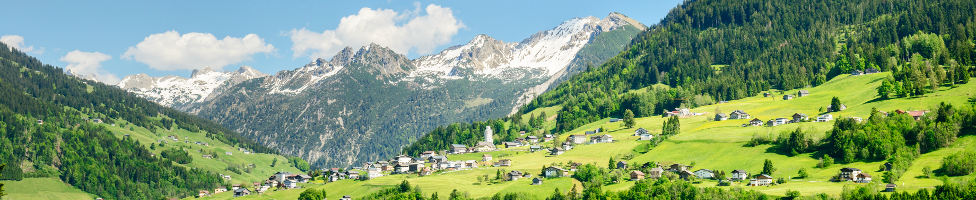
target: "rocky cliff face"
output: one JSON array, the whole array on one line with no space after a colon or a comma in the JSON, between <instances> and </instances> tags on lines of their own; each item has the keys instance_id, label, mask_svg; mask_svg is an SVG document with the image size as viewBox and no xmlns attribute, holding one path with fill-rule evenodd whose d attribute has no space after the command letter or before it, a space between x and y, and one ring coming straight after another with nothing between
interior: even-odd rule
<instances>
[{"instance_id":1,"label":"rocky cliff face","mask_svg":"<svg viewBox=\"0 0 976 200\"><path fill-rule=\"evenodd\" d=\"M116 85L145 98L163 105L180 109L192 106L194 104L203 102L220 88L224 88L250 79L268 76L248 66L243 66L236 71L222 72L208 68L200 70L194 70L190 78L185 78L176 76L156 77L151 77L146 74L139 74L127 76Z\"/></svg>"},{"instance_id":2,"label":"rocky cliff face","mask_svg":"<svg viewBox=\"0 0 976 200\"><path fill-rule=\"evenodd\" d=\"M644 26L622 15L614 13L603 19L588 17L569 20L550 30L540 32L520 42L505 42L480 34L466 44L451 47L439 53L411 60L384 47L372 44L358 49L346 48L328 60L317 59L302 67L223 86L209 94L180 101L192 103L177 107L216 121L272 148L280 149L283 153L300 156L319 166L342 166L385 158L398 154L400 149L437 126L451 123L501 117L513 112L516 107L582 69L589 63L596 65L618 53ZM156 80L143 77L131 77L132 82L119 85L136 93L153 90L137 79ZM165 104L167 99L182 99L175 97L156 99Z\"/></svg>"}]
</instances>

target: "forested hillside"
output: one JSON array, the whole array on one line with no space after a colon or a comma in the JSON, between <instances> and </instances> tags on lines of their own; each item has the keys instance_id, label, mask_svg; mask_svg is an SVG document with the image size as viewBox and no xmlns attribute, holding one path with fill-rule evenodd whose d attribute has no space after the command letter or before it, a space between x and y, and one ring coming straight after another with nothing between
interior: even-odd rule
<instances>
[{"instance_id":1,"label":"forested hillside","mask_svg":"<svg viewBox=\"0 0 976 200\"><path fill-rule=\"evenodd\" d=\"M176 127L196 131L205 131L208 137L233 145L249 148L259 152L273 152L268 149L242 138L236 134L208 121L167 108L129 94L119 88L77 78L65 74L62 69L45 64L21 52L0 43L0 97L0 151L0 160L6 165L0 178L7 180L19 180L25 177L58 177L63 181L85 191L107 199L158 199L189 196L202 189L208 190L225 183L216 173L176 165L177 159L156 157L145 145L127 137L120 139L107 130L107 126L133 125L155 131Z\"/></svg>"},{"instance_id":2,"label":"forested hillside","mask_svg":"<svg viewBox=\"0 0 976 200\"><path fill-rule=\"evenodd\" d=\"M700 0L687 2L671 11L661 22L638 35L628 48L599 67L592 67L540 96L504 121L521 121L522 115L541 108L558 108L556 121L555 128L538 132L561 133L606 117L624 117L625 111L630 110L637 117L653 116L678 107L694 107L751 96L770 89L787 90L820 85L837 75L866 70L892 71L894 75L880 91L882 98L919 95L944 85L968 82L976 56L974 45L976 36L976 2L961 0L937 1L788 1L765 1L761 0L729 1ZM459 124L452 127L475 127L455 130L450 127L436 129L429 137L422 138L407 150L411 153L418 151L417 146L441 149L441 145L477 139L477 126ZM522 122L508 128L524 131L529 124ZM631 92L638 89L647 91Z\"/></svg>"}]
</instances>

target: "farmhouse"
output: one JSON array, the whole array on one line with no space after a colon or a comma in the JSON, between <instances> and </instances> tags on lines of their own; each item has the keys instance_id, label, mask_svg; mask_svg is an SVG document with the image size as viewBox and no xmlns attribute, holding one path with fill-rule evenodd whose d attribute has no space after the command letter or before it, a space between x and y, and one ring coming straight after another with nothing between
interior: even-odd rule
<instances>
[{"instance_id":1,"label":"farmhouse","mask_svg":"<svg viewBox=\"0 0 976 200\"><path fill-rule=\"evenodd\" d=\"M794 113L796 114L792 115L792 119L791 123L794 123L806 121L808 120L808 116L806 114L800 113Z\"/></svg>"},{"instance_id":2,"label":"farmhouse","mask_svg":"<svg viewBox=\"0 0 976 200\"><path fill-rule=\"evenodd\" d=\"M555 156L556 156L560 155L564 153L564 150L562 148L558 147L550 149L550 155Z\"/></svg>"},{"instance_id":3,"label":"farmhouse","mask_svg":"<svg viewBox=\"0 0 976 200\"><path fill-rule=\"evenodd\" d=\"M818 116L816 120L818 122L828 122L833 120L833 116L830 114L825 114Z\"/></svg>"},{"instance_id":4,"label":"farmhouse","mask_svg":"<svg viewBox=\"0 0 976 200\"><path fill-rule=\"evenodd\" d=\"M751 116L745 112L741 110L736 110L729 114L729 119L747 119L751 118Z\"/></svg>"},{"instance_id":5,"label":"farmhouse","mask_svg":"<svg viewBox=\"0 0 976 200\"><path fill-rule=\"evenodd\" d=\"M511 165L511 160L509 159L502 159L495 163L495 166L498 167L506 167Z\"/></svg>"},{"instance_id":6,"label":"farmhouse","mask_svg":"<svg viewBox=\"0 0 976 200\"><path fill-rule=\"evenodd\" d=\"M487 162L491 161L492 159L492 155L490 154L483 154L482 159L482 161Z\"/></svg>"},{"instance_id":7,"label":"farmhouse","mask_svg":"<svg viewBox=\"0 0 976 200\"><path fill-rule=\"evenodd\" d=\"M568 171L559 167L551 166L544 169L543 170L543 176L547 178L552 178L566 176L568 175Z\"/></svg>"},{"instance_id":8,"label":"farmhouse","mask_svg":"<svg viewBox=\"0 0 976 200\"><path fill-rule=\"evenodd\" d=\"M531 143L538 143L539 141L539 137L537 136L527 136L525 140Z\"/></svg>"},{"instance_id":9,"label":"farmhouse","mask_svg":"<svg viewBox=\"0 0 976 200\"><path fill-rule=\"evenodd\" d=\"M567 141L571 141L574 144L584 144L586 139L587 138L583 135L572 135L567 138Z\"/></svg>"},{"instance_id":10,"label":"farmhouse","mask_svg":"<svg viewBox=\"0 0 976 200\"><path fill-rule=\"evenodd\" d=\"M641 180L645 178L645 174L644 173L640 171L634 170L635 171L631 171L630 175L630 179L633 181Z\"/></svg>"},{"instance_id":11,"label":"farmhouse","mask_svg":"<svg viewBox=\"0 0 976 200\"><path fill-rule=\"evenodd\" d=\"M863 172L859 169L855 168L850 168L846 167L841 169L840 168L840 172L837 177L838 181L856 181L857 176Z\"/></svg>"},{"instance_id":12,"label":"farmhouse","mask_svg":"<svg viewBox=\"0 0 976 200\"><path fill-rule=\"evenodd\" d=\"M762 174L753 179L751 179L748 185L751 186L767 186L772 184L772 177L768 175L764 174Z\"/></svg>"},{"instance_id":13,"label":"farmhouse","mask_svg":"<svg viewBox=\"0 0 976 200\"><path fill-rule=\"evenodd\" d=\"M704 169L699 169L694 172L694 175L700 178L705 179L710 179L714 178L714 173L712 170Z\"/></svg>"},{"instance_id":14,"label":"farmhouse","mask_svg":"<svg viewBox=\"0 0 976 200\"><path fill-rule=\"evenodd\" d=\"M437 154L433 151L425 151L420 154L420 158L425 159L425 160L430 157L434 156Z\"/></svg>"},{"instance_id":15,"label":"farmhouse","mask_svg":"<svg viewBox=\"0 0 976 200\"><path fill-rule=\"evenodd\" d=\"M505 147L506 148L521 147L522 145L521 143L515 142L503 142L503 144Z\"/></svg>"},{"instance_id":16,"label":"farmhouse","mask_svg":"<svg viewBox=\"0 0 976 200\"><path fill-rule=\"evenodd\" d=\"M664 172L665 171L664 169L660 167L658 167L650 169L648 174L649 176L649 178L660 178Z\"/></svg>"},{"instance_id":17,"label":"farmhouse","mask_svg":"<svg viewBox=\"0 0 976 200\"><path fill-rule=\"evenodd\" d=\"M790 100L796 97L793 95L787 94L789 95L784 95L783 98L783 100Z\"/></svg>"},{"instance_id":18,"label":"farmhouse","mask_svg":"<svg viewBox=\"0 0 976 200\"><path fill-rule=\"evenodd\" d=\"M621 119L617 118L610 118L609 121L611 123L621 121Z\"/></svg>"},{"instance_id":19,"label":"farmhouse","mask_svg":"<svg viewBox=\"0 0 976 200\"><path fill-rule=\"evenodd\" d=\"M687 166L679 164L671 164L668 170L669 171L676 173L680 173L681 171L685 171L689 168Z\"/></svg>"},{"instance_id":20,"label":"farmhouse","mask_svg":"<svg viewBox=\"0 0 976 200\"><path fill-rule=\"evenodd\" d=\"M564 150L569 150L573 149L574 145L571 141L565 141L564 143L563 141L562 148Z\"/></svg>"},{"instance_id":21,"label":"farmhouse","mask_svg":"<svg viewBox=\"0 0 976 200\"><path fill-rule=\"evenodd\" d=\"M787 124L789 121L788 119L784 118L775 118L777 119L773 119L768 122L768 126L775 126Z\"/></svg>"},{"instance_id":22,"label":"farmhouse","mask_svg":"<svg viewBox=\"0 0 976 200\"><path fill-rule=\"evenodd\" d=\"M847 109L847 106L844 104L840 104L837 109L833 108L832 105L828 105L827 108L828 111L833 112L837 112L842 111Z\"/></svg>"},{"instance_id":23,"label":"farmhouse","mask_svg":"<svg viewBox=\"0 0 976 200\"><path fill-rule=\"evenodd\" d=\"M616 164L616 169L627 169L628 167L627 162L625 161L618 161Z\"/></svg>"},{"instance_id":24,"label":"farmhouse","mask_svg":"<svg viewBox=\"0 0 976 200\"><path fill-rule=\"evenodd\" d=\"M613 137L609 135L603 134L605 135L593 136L591 138L591 143L612 143L613 141Z\"/></svg>"},{"instance_id":25,"label":"farmhouse","mask_svg":"<svg viewBox=\"0 0 976 200\"><path fill-rule=\"evenodd\" d=\"M731 180L735 181L739 181L747 179L749 175L747 171L743 170L733 170L731 174Z\"/></svg>"},{"instance_id":26,"label":"farmhouse","mask_svg":"<svg viewBox=\"0 0 976 200\"><path fill-rule=\"evenodd\" d=\"M543 181L541 178L537 177L535 178L533 178L531 186L532 185L540 185L544 182Z\"/></svg>"},{"instance_id":27,"label":"farmhouse","mask_svg":"<svg viewBox=\"0 0 976 200\"><path fill-rule=\"evenodd\" d=\"M855 182L860 183L870 183L872 180L871 176L869 174L865 173L859 173L855 178Z\"/></svg>"},{"instance_id":28,"label":"farmhouse","mask_svg":"<svg viewBox=\"0 0 976 200\"><path fill-rule=\"evenodd\" d=\"M454 154L460 154L467 153L467 148L465 145L459 144L452 144L451 147L451 153Z\"/></svg>"},{"instance_id":29,"label":"farmhouse","mask_svg":"<svg viewBox=\"0 0 976 200\"><path fill-rule=\"evenodd\" d=\"M691 178L695 178L697 176L694 173L688 170L683 170L678 173L680 178L686 180Z\"/></svg>"},{"instance_id":30,"label":"farmhouse","mask_svg":"<svg viewBox=\"0 0 976 200\"><path fill-rule=\"evenodd\" d=\"M810 94L809 91L805 90L799 90L797 94L797 97L801 97L808 96Z\"/></svg>"},{"instance_id":31,"label":"farmhouse","mask_svg":"<svg viewBox=\"0 0 976 200\"><path fill-rule=\"evenodd\" d=\"M649 132L649 131L643 128L637 128L639 129L635 130L634 136L638 136L642 134L648 134Z\"/></svg>"},{"instance_id":32,"label":"farmhouse","mask_svg":"<svg viewBox=\"0 0 976 200\"><path fill-rule=\"evenodd\" d=\"M896 188L896 185L894 184L887 184L885 187L884 193L885 192L895 192Z\"/></svg>"},{"instance_id":33,"label":"farmhouse","mask_svg":"<svg viewBox=\"0 0 976 200\"><path fill-rule=\"evenodd\" d=\"M351 196L348 195L344 195L343 197L338 200L352 200Z\"/></svg>"},{"instance_id":34,"label":"farmhouse","mask_svg":"<svg viewBox=\"0 0 976 200\"><path fill-rule=\"evenodd\" d=\"M653 139L653 135L649 134L645 134L647 133L639 135L639 140L646 141L644 140L649 140Z\"/></svg>"},{"instance_id":35,"label":"farmhouse","mask_svg":"<svg viewBox=\"0 0 976 200\"><path fill-rule=\"evenodd\" d=\"M772 94L768 92L764 92L763 95L765 97L772 97Z\"/></svg>"},{"instance_id":36,"label":"farmhouse","mask_svg":"<svg viewBox=\"0 0 976 200\"><path fill-rule=\"evenodd\" d=\"M506 179L509 181L513 181L517 180L523 176L523 173L519 171L514 170L506 174Z\"/></svg>"},{"instance_id":37,"label":"farmhouse","mask_svg":"<svg viewBox=\"0 0 976 200\"><path fill-rule=\"evenodd\" d=\"M545 134L543 137L543 141L545 142L549 142L550 141L554 138L552 134Z\"/></svg>"},{"instance_id":38,"label":"farmhouse","mask_svg":"<svg viewBox=\"0 0 976 200\"><path fill-rule=\"evenodd\" d=\"M727 114L723 113L717 113L714 118L714 121L721 121L728 120L729 118L729 116Z\"/></svg>"},{"instance_id":39,"label":"farmhouse","mask_svg":"<svg viewBox=\"0 0 976 200\"><path fill-rule=\"evenodd\" d=\"M240 187L242 188L235 189L234 191L234 195L232 196L237 197L250 195L251 191L246 188Z\"/></svg>"},{"instance_id":40,"label":"farmhouse","mask_svg":"<svg viewBox=\"0 0 976 200\"><path fill-rule=\"evenodd\" d=\"M763 125L763 121L757 118L758 119L753 119L749 121L749 125L754 126L761 126Z\"/></svg>"}]
</instances>

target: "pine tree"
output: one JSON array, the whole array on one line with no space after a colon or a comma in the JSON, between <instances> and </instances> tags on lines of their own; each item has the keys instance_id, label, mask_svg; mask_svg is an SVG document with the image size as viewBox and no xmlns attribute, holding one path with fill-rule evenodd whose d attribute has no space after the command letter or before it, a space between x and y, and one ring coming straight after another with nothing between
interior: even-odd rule
<instances>
[{"instance_id":1,"label":"pine tree","mask_svg":"<svg viewBox=\"0 0 976 200\"><path fill-rule=\"evenodd\" d=\"M775 168L773 165L772 161L768 159L767 158L764 162L763 171L762 169L762 174L766 174L771 176L776 169Z\"/></svg>"},{"instance_id":2,"label":"pine tree","mask_svg":"<svg viewBox=\"0 0 976 200\"><path fill-rule=\"evenodd\" d=\"M611 156L609 160L608 167L608 169L616 169L615 161L614 157Z\"/></svg>"}]
</instances>

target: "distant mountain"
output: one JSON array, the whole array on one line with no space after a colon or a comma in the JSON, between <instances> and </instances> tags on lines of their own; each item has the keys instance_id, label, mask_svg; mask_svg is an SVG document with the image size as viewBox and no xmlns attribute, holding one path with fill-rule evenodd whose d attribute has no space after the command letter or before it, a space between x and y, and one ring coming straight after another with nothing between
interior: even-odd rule
<instances>
[{"instance_id":1,"label":"distant mountain","mask_svg":"<svg viewBox=\"0 0 976 200\"><path fill-rule=\"evenodd\" d=\"M219 86L208 95L202 94L205 89L191 90L158 84L154 87L136 87L123 81L119 86L158 102L214 120L283 153L301 156L316 165L344 166L394 156L403 147L438 125L505 116L543 91L572 75L586 69L587 65L598 65L622 50L645 26L619 13L612 13L604 19L590 17L571 19L550 30L540 32L520 42L503 42L486 35L478 35L466 44L451 47L439 53L412 60L385 47L373 44L357 49L345 48L330 59L317 59L302 67L244 81L229 87ZM128 77L125 79L160 80L165 78Z\"/></svg>"},{"instance_id":2,"label":"distant mountain","mask_svg":"<svg viewBox=\"0 0 976 200\"><path fill-rule=\"evenodd\" d=\"M246 80L267 76L268 75L247 66L243 66L236 71L228 72L220 72L211 68L207 68L199 70L194 70L190 78L185 78L177 76L155 77L151 77L146 74L139 74L127 76L116 85L140 96L163 105L177 108L181 108L194 103L199 103L205 100L219 88L225 88L236 84Z\"/></svg>"}]
</instances>

